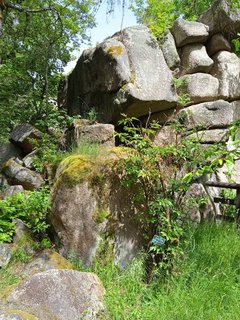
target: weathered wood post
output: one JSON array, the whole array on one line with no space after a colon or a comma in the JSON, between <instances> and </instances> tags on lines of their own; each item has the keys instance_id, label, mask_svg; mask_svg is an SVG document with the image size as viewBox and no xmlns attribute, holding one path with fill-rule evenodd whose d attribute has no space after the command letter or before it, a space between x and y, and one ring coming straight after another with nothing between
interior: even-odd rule
<instances>
[{"instance_id":1,"label":"weathered wood post","mask_svg":"<svg viewBox=\"0 0 240 320\"><path fill-rule=\"evenodd\" d=\"M220 182L207 181L205 184L207 186L222 188L233 189L237 190L236 191L236 198L234 202L230 199L227 199L218 197L214 198L214 202L228 204L228 205L232 205L235 204L236 212L235 220L239 227L240 225L240 184L236 183Z\"/></svg>"}]
</instances>

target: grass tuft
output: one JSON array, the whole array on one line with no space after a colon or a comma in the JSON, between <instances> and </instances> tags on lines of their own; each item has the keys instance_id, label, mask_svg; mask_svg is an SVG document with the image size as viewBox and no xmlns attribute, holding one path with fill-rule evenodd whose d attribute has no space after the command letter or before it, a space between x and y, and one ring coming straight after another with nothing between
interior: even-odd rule
<instances>
[{"instance_id":1,"label":"grass tuft","mask_svg":"<svg viewBox=\"0 0 240 320\"><path fill-rule=\"evenodd\" d=\"M239 243L240 237L235 225L231 224L204 224L199 226L195 229L189 230L187 240L184 245L185 256L180 259L172 277L164 280L155 280L149 286L142 281L144 274L144 257L142 256L134 260L132 264L124 271L122 271L114 265L102 266L96 266L94 270L102 280L106 289L106 311L101 319L128 320L154 320L158 319L165 320L231 320L240 319L240 310L238 304L238 298L240 294L240 248Z\"/></svg>"}]
</instances>

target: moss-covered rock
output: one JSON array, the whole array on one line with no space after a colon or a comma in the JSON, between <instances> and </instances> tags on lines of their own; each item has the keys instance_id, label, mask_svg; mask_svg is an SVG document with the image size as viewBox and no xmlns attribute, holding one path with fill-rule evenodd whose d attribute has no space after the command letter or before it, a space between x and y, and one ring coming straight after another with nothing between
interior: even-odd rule
<instances>
[{"instance_id":1,"label":"moss-covered rock","mask_svg":"<svg viewBox=\"0 0 240 320\"><path fill-rule=\"evenodd\" d=\"M115 148L110 150L104 155L100 155L93 159L89 157L81 155L73 155L63 161L60 165L57 172L52 198L52 213L50 219L53 226L60 240L62 247L62 252L67 255L71 252L81 259L85 265L89 265L99 252L103 239L106 247L106 241L113 244L112 246L116 262L125 265L134 257L136 253L142 246L144 242L143 233L143 227L136 219L137 213L137 209L133 204L132 198L134 191L129 191L122 186L121 176L117 171L119 160L127 156L127 148Z\"/></svg>"},{"instance_id":2,"label":"moss-covered rock","mask_svg":"<svg viewBox=\"0 0 240 320\"><path fill-rule=\"evenodd\" d=\"M105 290L100 280L94 273L80 272L72 270L58 270L54 269L36 274L23 281L13 288L10 292L6 293L5 302L0 304L0 314L19 314L21 320L67 320L65 319L77 320L81 319L85 320L96 319L97 315L103 308L103 299Z\"/></svg>"}]
</instances>

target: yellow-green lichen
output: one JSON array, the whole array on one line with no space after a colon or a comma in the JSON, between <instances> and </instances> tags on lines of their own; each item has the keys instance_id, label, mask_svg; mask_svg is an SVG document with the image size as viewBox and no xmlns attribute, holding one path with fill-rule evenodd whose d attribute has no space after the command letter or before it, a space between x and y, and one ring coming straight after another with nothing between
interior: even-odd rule
<instances>
[{"instance_id":1,"label":"yellow-green lichen","mask_svg":"<svg viewBox=\"0 0 240 320\"><path fill-rule=\"evenodd\" d=\"M2 166L0 168L0 172L4 172L4 170L8 168L11 164L15 164L15 162L11 159L8 160L2 164Z\"/></svg>"},{"instance_id":2,"label":"yellow-green lichen","mask_svg":"<svg viewBox=\"0 0 240 320\"><path fill-rule=\"evenodd\" d=\"M8 315L12 314L16 314L20 315L22 319L27 320L37 320L39 319L35 316L31 314L30 314L27 312L20 310L9 310L4 314L8 314Z\"/></svg>"},{"instance_id":3,"label":"yellow-green lichen","mask_svg":"<svg viewBox=\"0 0 240 320\"><path fill-rule=\"evenodd\" d=\"M72 265L68 260L64 258L55 251L51 251L49 255L50 260L53 262L55 268L58 269L74 269L73 263Z\"/></svg>"},{"instance_id":4,"label":"yellow-green lichen","mask_svg":"<svg viewBox=\"0 0 240 320\"><path fill-rule=\"evenodd\" d=\"M123 48L119 45L115 45L117 46L113 46L109 47L107 51L108 55L112 56L117 55L117 56L122 54L123 50Z\"/></svg>"},{"instance_id":5,"label":"yellow-green lichen","mask_svg":"<svg viewBox=\"0 0 240 320\"><path fill-rule=\"evenodd\" d=\"M16 284L13 284L3 288L3 289L0 290L0 302L2 303L6 302L6 301L8 297L12 292L14 290L18 283L14 283ZM20 282L20 279L19 280Z\"/></svg>"}]
</instances>

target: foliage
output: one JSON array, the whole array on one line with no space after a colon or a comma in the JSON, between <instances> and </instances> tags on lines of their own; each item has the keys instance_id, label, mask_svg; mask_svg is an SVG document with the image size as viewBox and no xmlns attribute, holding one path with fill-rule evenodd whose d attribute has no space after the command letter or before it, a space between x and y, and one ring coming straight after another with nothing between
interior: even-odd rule
<instances>
[{"instance_id":1,"label":"foliage","mask_svg":"<svg viewBox=\"0 0 240 320\"><path fill-rule=\"evenodd\" d=\"M0 40L0 94L1 96L0 107L1 114L0 119L0 124L2 129L1 140L6 139L8 130L21 121L27 121L33 123L38 119L51 117L51 113L54 108L54 101L63 68L71 58L71 52L78 47L81 41L87 40L86 33L86 28L91 28L94 24L94 15L97 2L93 0L53 0L43 1L23 0L20 6L14 1L5 3L5 8L3 11L3 26L0 30L1 35Z\"/></svg>"},{"instance_id":2,"label":"foliage","mask_svg":"<svg viewBox=\"0 0 240 320\"><path fill-rule=\"evenodd\" d=\"M43 241L43 243L46 243L45 239L47 238L47 231L49 226L46 220L47 215L50 208L49 197L49 190L46 186L42 188L31 192L17 193L11 196L4 200L0 200L0 242L11 242L14 235L15 229L15 225L13 219L18 218L27 224L31 231L36 236L39 241Z\"/></svg>"},{"instance_id":3,"label":"foliage","mask_svg":"<svg viewBox=\"0 0 240 320\"><path fill-rule=\"evenodd\" d=\"M120 162L120 168L123 172L123 184L125 187L135 191L133 198L139 209L138 215L140 220L146 228L146 236L149 241L149 255L147 261L147 268L151 279L153 272L156 267L160 267L161 272L168 272L172 270L175 258L180 253L179 249L179 245L183 231L183 218L186 208L183 200L186 193L192 183L206 174L213 173L224 164L230 165L234 162L234 158L240 154L237 150L231 152L227 151L224 143L220 143L212 145L207 148L203 147L196 133L196 138L188 138L186 134L191 134L176 121L172 128L172 134L175 135L175 142L166 146L157 146L153 141L155 135L160 126L154 121L150 123L148 127L143 127L137 118L130 119L125 116L120 123L123 127L123 132L117 134L121 142L133 150L128 156ZM153 236L158 236L162 240L163 244L155 243Z\"/></svg>"},{"instance_id":4,"label":"foliage","mask_svg":"<svg viewBox=\"0 0 240 320\"><path fill-rule=\"evenodd\" d=\"M172 23L176 19L175 11L175 7L173 2L168 0L146 0L148 1L141 0L137 0L132 2L131 8L136 14L138 21L148 26L156 37L162 37L166 30L170 28Z\"/></svg>"},{"instance_id":5,"label":"foliage","mask_svg":"<svg viewBox=\"0 0 240 320\"><path fill-rule=\"evenodd\" d=\"M235 218L236 212L236 207L235 205L223 204L221 202L220 207L221 214L225 217L230 217L233 219ZM228 189L222 189L220 196L224 198L225 199L236 200L236 190Z\"/></svg>"},{"instance_id":6,"label":"foliage","mask_svg":"<svg viewBox=\"0 0 240 320\"><path fill-rule=\"evenodd\" d=\"M187 92L186 88L188 79L188 77L182 77L178 78L173 78L173 84L176 91L178 95L178 106L181 108L191 103L191 101L190 97L188 93L185 92Z\"/></svg>"},{"instance_id":7,"label":"foliage","mask_svg":"<svg viewBox=\"0 0 240 320\"><path fill-rule=\"evenodd\" d=\"M240 56L240 33L238 33L237 36L237 38L232 40L233 45L235 50L234 50L237 55Z\"/></svg>"},{"instance_id":8,"label":"foliage","mask_svg":"<svg viewBox=\"0 0 240 320\"><path fill-rule=\"evenodd\" d=\"M131 0L131 7L133 11L134 11L139 22L144 24L148 26L151 30L154 35L158 38L162 38L167 30L171 27L172 22L178 17L182 17L187 20L195 20L205 11L213 4L214 0L153 0ZM239 7L239 0L228 0L228 3L233 7Z\"/></svg>"}]
</instances>

